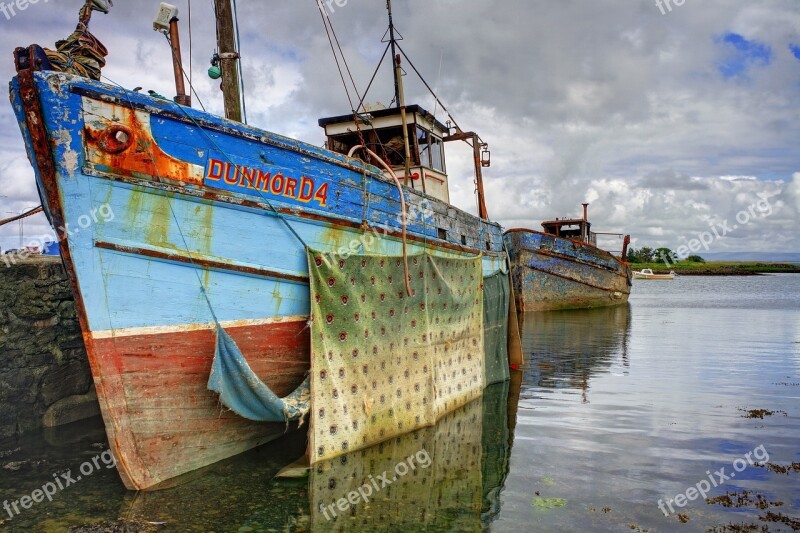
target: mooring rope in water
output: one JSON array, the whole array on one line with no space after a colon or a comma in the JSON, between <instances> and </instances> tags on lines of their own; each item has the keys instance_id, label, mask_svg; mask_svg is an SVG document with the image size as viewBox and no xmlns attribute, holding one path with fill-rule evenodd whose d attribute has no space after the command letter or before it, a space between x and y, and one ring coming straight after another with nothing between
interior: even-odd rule
<instances>
[{"instance_id":1,"label":"mooring rope in water","mask_svg":"<svg viewBox=\"0 0 800 533\"><path fill-rule=\"evenodd\" d=\"M402 227L402 241L404 265L405 277L405 284L407 295L411 297L410 279L408 263L407 242L407 225L406 206L404 194L401 183L390 166L373 151L364 145L356 145L348 152L348 157L352 157L355 152L359 150L364 150L372 157L378 161L389 173L397 186L400 198L401 205Z\"/></svg>"}]
</instances>

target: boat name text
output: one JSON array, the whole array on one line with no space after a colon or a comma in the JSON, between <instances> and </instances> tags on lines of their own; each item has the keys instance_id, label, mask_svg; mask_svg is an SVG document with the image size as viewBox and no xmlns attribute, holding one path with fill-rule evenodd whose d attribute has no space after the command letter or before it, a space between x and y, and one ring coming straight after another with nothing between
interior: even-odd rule
<instances>
[{"instance_id":1,"label":"boat name text","mask_svg":"<svg viewBox=\"0 0 800 533\"><path fill-rule=\"evenodd\" d=\"M318 185L313 178L302 176L298 179L279 172L273 175L271 172L210 158L205 177L206 184L214 185L208 182L218 182L224 188L240 192L259 191L273 195L289 198L305 203L316 202L321 207L326 207L329 183Z\"/></svg>"}]
</instances>

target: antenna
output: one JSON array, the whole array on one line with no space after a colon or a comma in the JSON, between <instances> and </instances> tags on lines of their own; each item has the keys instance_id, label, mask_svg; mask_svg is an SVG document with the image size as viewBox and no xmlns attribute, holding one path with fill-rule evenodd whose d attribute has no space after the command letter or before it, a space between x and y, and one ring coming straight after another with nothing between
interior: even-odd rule
<instances>
[{"instance_id":1,"label":"antenna","mask_svg":"<svg viewBox=\"0 0 800 533\"><path fill-rule=\"evenodd\" d=\"M391 52L393 60L397 57L396 46L395 28L393 22L393 17L391 0L387 0L387 8L389 19L389 32ZM395 93L395 101L397 106L400 107L400 81L399 77L400 75L398 69L393 68Z\"/></svg>"}]
</instances>

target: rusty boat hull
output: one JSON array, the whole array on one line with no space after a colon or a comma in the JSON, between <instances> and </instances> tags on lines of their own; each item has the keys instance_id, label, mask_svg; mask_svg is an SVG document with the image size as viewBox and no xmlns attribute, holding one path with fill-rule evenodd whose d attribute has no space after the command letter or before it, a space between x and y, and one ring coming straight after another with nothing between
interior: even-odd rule
<instances>
[{"instance_id":1,"label":"rusty boat hull","mask_svg":"<svg viewBox=\"0 0 800 533\"><path fill-rule=\"evenodd\" d=\"M610 253L587 243L526 229L513 229L505 232L504 239L511 263L511 274L518 309L524 312L570 309L584 309L620 305L627 302L630 294L632 274L629 265Z\"/></svg>"},{"instance_id":2,"label":"rusty boat hull","mask_svg":"<svg viewBox=\"0 0 800 533\"><path fill-rule=\"evenodd\" d=\"M69 274L109 442L126 487L138 490L164 487L176 478L279 437L292 428L284 423L252 422L224 409L207 385L215 350L216 321L233 337L255 373L280 397L301 384L309 367L309 288L306 246L333 253L369 244L371 254L400 255L402 248L399 192L376 168L336 153L149 96L66 74L21 69L11 83L11 99L34 170L45 213L61 239L61 254ZM441 201L409 188L405 200L415 214L408 219L408 251L455 257L482 255L484 277L505 269L506 259L500 226L460 211ZM442 239L438 228L457 228Z\"/></svg>"}]
</instances>

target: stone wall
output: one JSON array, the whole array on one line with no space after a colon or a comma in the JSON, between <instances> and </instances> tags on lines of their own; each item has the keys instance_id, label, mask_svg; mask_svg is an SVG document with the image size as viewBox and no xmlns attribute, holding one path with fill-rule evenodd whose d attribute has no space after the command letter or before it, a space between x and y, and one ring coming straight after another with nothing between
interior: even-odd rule
<instances>
[{"instance_id":1,"label":"stone wall","mask_svg":"<svg viewBox=\"0 0 800 533\"><path fill-rule=\"evenodd\" d=\"M96 398L70 286L59 257L31 257L8 267L0 261L0 440L42 427L62 424L99 414Z\"/></svg>"}]
</instances>

